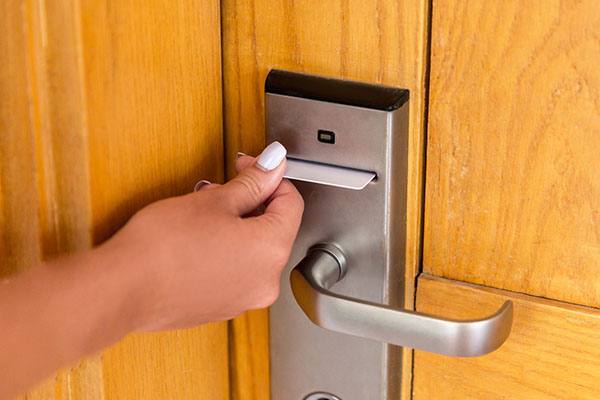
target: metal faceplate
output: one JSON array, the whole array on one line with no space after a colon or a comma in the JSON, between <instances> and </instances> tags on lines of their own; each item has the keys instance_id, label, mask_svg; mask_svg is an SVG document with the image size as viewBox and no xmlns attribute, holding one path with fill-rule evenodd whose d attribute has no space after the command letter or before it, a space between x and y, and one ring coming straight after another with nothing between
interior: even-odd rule
<instances>
[{"instance_id":1,"label":"metal faceplate","mask_svg":"<svg viewBox=\"0 0 600 400\"><path fill-rule=\"evenodd\" d=\"M342 400L398 399L401 373L400 348L371 340L329 331L314 325L303 313L291 293L289 279L290 270L303 258L310 247L317 243L334 243L342 249L348 258L347 276L333 288L336 293L393 306L402 306L405 246L407 162L408 101L392 111L348 105L281 94L266 93L266 110L267 142L279 141L286 147L290 158L376 173L376 178L359 190L308 182L293 181L305 200L303 221L287 267L282 276L280 299L270 308L271 394L273 400L301 400L316 392L330 393ZM317 130L335 131L335 143L322 143L317 140Z\"/></svg>"}]
</instances>

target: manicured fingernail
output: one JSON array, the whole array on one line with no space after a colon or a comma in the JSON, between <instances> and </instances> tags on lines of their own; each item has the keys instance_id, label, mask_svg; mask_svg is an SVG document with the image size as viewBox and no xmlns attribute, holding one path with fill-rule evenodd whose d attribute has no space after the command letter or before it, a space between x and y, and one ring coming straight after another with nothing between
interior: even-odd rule
<instances>
[{"instance_id":1,"label":"manicured fingernail","mask_svg":"<svg viewBox=\"0 0 600 400\"><path fill-rule=\"evenodd\" d=\"M280 142L275 141L268 145L259 156L257 160L256 165L261 169L265 171L270 171L278 167L284 159L286 157L287 151L284 146L279 143Z\"/></svg>"},{"instance_id":2,"label":"manicured fingernail","mask_svg":"<svg viewBox=\"0 0 600 400\"><path fill-rule=\"evenodd\" d=\"M207 180L201 180L197 182L194 187L194 192L200 191L199 190L203 187L211 184L211 182Z\"/></svg>"},{"instance_id":3,"label":"manicured fingernail","mask_svg":"<svg viewBox=\"0 0 600 400\"><path fill-rule=\"evenodd\" d=\"M248 155L242 152L237 152L236 157L236 159L238 159L243 156L244 156Z\"/></svg>"}]
</instances>

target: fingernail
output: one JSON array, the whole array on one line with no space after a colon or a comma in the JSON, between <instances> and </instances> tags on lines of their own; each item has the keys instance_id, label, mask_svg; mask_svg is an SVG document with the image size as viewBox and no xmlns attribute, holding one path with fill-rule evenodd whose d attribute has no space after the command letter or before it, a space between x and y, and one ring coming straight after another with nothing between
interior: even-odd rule
<instances>
[{"instance_id":1,"label":"fingernail","mask_svg":"<svg viewBox=\"0 0 600 400\"><path fill-rule=\"evenodd\" d=\"M200 190L203 187L211 184L211 182L207 180L201 180L197 182L194 187L194 192L196 192Z\"/></svg>"},{"instance_id":2,"label":"fingernail","mask_svg":"<svg viewBox=\"0 0 600 400\"><path fill-rule=\"evenodd\" d=\"M257 166L261 169L265 171L270 171L278 167L286 156L287 152L284 146L279 143L280 142L275 141L268 145L259 156L257 160Z\"/></svg>"},{"instance_id":3,"label":"fingernail","mask_svg":"<svg viewBox=\"0 0 600 400\"><path fill-rule=\"evenodd\" d=\"M243 156L244 156L248 155L242 152L237 152L236 157L236 159L238 159Z\"/></svg>"}]
</instances>

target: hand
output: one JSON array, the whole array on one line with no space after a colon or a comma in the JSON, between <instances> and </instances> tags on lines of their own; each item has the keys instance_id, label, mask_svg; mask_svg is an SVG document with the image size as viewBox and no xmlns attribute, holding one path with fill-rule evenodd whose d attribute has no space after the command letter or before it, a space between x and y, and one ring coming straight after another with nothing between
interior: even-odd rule
<instances>
[{"instance_id":1,"label":"hand","mask_svg":"<svg viewBox=\"0 0 600 400\"><path fill-rule=\"evenodd\" d=\"M282 179L285 163L285 148L274 142L256 160L245 156L238 160L240 175L224 185L205 185L199 192L157 202L141 210L112 238L95 249L52 260L36 266L0 285L0 327L0 341L3 345L0 355L0 399L13 397L59 368L69 365L84 356L98 352L133 331L180 328L231 318L249 309L267 307L278 295L281 270L286 263L299 226L303 207L303 200L292 184Z\"/></svg>"},{"instance_id":2,"label":"hand","mask_svg":"<svg viewBox=\"0 0 600 400\"><path fill-rule=\"evenodd\" d=\"M285 165L285 149L279 143L272 143L257 160L246 155L236 160L240 175L223 185L207 184L198 192L157 202L146 207L136 214L124 228L98 250L121 255L120 259L126 260L117 273L128 275L140 299L135 330L159 330L194 326L205 322L229 319L247 310L266 307L272 304L279 294L280 274L287 261L300 224L304 201L293 185L282 178ZM264 205L264 212L257 211Z\"/></svg>"}]
</instances>

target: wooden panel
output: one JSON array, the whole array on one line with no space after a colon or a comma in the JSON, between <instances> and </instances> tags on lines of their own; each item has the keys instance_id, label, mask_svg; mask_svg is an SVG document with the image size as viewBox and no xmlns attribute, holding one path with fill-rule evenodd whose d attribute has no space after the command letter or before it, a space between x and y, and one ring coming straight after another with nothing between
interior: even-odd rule
<instances>
[{"instance_id":1,"label":"wooden panel","mask_svg":"<svg viewBox=\"0 0 600 400\"><path fill-rule=\"evenodd\" d=\"M199 177L220 182L223 178L223 150L222 141L219 1L213 0L171 2L162 0L108 4L100 1L86 0L82 9L83 50L85 63L90 153L91 196L95 240L101 240L108 236L142 205L162 197L190 191Z\"/></svg>"},{"instance_id":2,"label":"wooden panel","mask_svg":"<svg viewBox=\"0 0 600 400\"><path fill-rule=\"evenodd\" d=\"M390 0L372 1L337 1L317 2L308 0L291 2L266 0L244 1L224 0L222 6L224 69L226 154L229 175L233 175L235 155L238 151L257 155L264 145L264 80L269 69L276 68L387 84L411 89L411 100L408 195L408 224L406 294L404 301L408 307L413 307L413 283L419 256L421 185L425 65L428 1L399 2ZM234 381L233 394L235 399L266 399L268 392L268 351L265 341L258 339L267 335L266 316L257 313L255 317L246 316L235 321L232 326L234 340L232 355L235 365L246 365L255 375L249 378L240 376ZM404 382L410 382L410 366L406 363ZM262 344L249 351L246 347L249 343ZM410 352L405 362L410 363Z\"/></svg>"},{"instance_id":3,"label":"wooden panel","mask_svg":"<svg viewBox=\"0 0 600 400\"><path fill-rule=\"evenodd\" d=\"M223 166L220 53L220 25L219 2L215 0L174 2L157 0L109 3L97 1L83 1L81 14L90 162L91 210L94 241L102 241L116 230L140 207L159 198L191 191L194 183L201 178L217 181L223 180ZM228 399L227 328L225 322L181 332L159 334L133 335L103 355L105 397L112 399L142 398L147 399L182 398Z\"/></svg>"},{"instance_id":4,"label":"wooden panel","mask_svg":"<svg viewBox=\"0 0 600 400\"><path fill-rule=\"evenodd\" d=\"M229 340L231 374L230 378L232 399L270 399L269 376L269 365L268 352L269 348L268 313L264 310L255 310L243 314L230 323L229 328L230 333Z\"/></svg>"},{"instance_id":5,"label":"wooden panel","mask_svg":"<svg viewBox=\"0 0 600 400\"><path fill-rule=\"evenodd\" d=\"M129 336L103 356L106 399L229 399L227 354L226 323L204 325L197 328L158 334L140 334Z\"/></svg>"},{"instance_id":6,"label":"wooden panel","mask_svg":"<svg viewBox=\"0 0 600 400\"><path fill-rule=\"evenodd\" d=\"M584 399L598 399L600 395L600 310L579 306L469 284L423 275L418 279L417 310L453 318L477 318L492 312L508 298L515 304L513 329L507 341L500 349L486 356L474 358L452 358L419 351L415 351L414 370L414 399Z\"/></svg>"},{"instance_id":7,"label":"wooden panel","mask_svg":"<svg viewBox=\"0 0 600 400\"><path fill-rule=\"evenodd\" d=\"M39 1L28 1L27 7L30 19L31 61L30 80L36 100L34 125L36 129L36 159L40 169L38 177L40 196L44 201L40 210L42 223L41 242L44 258L52 258L60 254L86 249L91 246L88 165L87 145L85 131L85 109L82 79L83 73L80 62L80 47L78 2L71 0L57 2ZM54 380L55 397L74 399L100 399L102 395L102 371L99 357L91 357L58 373Z\"/></svg>"},{"instance_id":8,"label":"wooden panel","mask_svg":"<svg viewBox=\"0 0 600 400\"><path fill-rule=\"evenodd\" d=\"M197 179L223 180L219 2L215 0L154 1L118 3L93 0L9 0L0 7L0 49L11 61L0 65L0 261L3 276L60 253L84 249L105 239L122 225L140 207L159 198L189 192ZM160 334L133 335L104 354L60 373L26 398L56 399L185 398L220 399L229 398L227 338L227 325L222 323L196 329Z\"/></svg>"},{"instance_id":9,"label":"wooden panel","mask_svg":"<svg viewBox=\"0 0 600 400\"><path fill-rule=\"evenodd\" d=\"M72 8L53 3L46 10L40 3L33 1L9 1L2 4L2 16L4 20L0 25L0 49L9 61L0 67L0 101L2 105L0 121L0 161L1 211L0 270L6 276L63 253L90 247L85 169L73 170L71 166L85 164L85 151L71 151L81 147L80 115L81 111L75 40L72 21ZM28 399L79 398L79 382L87 382L86 398L98 398L100 370L98 359L92 358L58 374L26 395Z\"/></svg>"},{"instance_id":10,"label":"wooden panel","mask_svg":"<svg viewBox=\"0 0 600 400\"><path fill-rule=\"evenodd\" d=\"M30 60L30 53L24 50L28 48L30 38L25 27L31 23L28 9L19 1L8 1L0 3L0 52L7 61L0 64L0 282L10 275L40 261L43 257L40 235L42 224L40 220L40 206L42 201L36 183L40 171L36 162L34 111L29 106L30 97L35 94L29 84ZM42 399L52 395L55 383L50 381L41 384L27 395L29 399Z\"/></svg>"},{"instance_id":11,"label":"wooden panel","mask_svg":"<svg viewBox=\"0 0 600 400\"><path fill-rule=\"evenodd\" d=\"M502 2L435 0L433 6L430 98L424 252L424 270L432 274L592 306L600 306L600 189L600 50L600 15L597 1L506 1Z\"/></svg>"},{"instance_id":12,"label":"wooden panel","mask_svg":"<svg viewBox=\"0 0 600 400\"><path fill-rule=\"evenodd\" d=\"M5 1L0 5L0 51L4 58L11 62L3 62L0 68L0 219L2 225L0 231L0 275L5 276L38 262L42 257L39 243L40 225L38 210L40 201L36 184L38 174L35 150L35 135L32 111L29 107L29 96L34 95L30 91L28 75L29 67L28 52L24 51L29 45L25 27L28 17L19 1Z\"/></svg>"}]
</instances>

